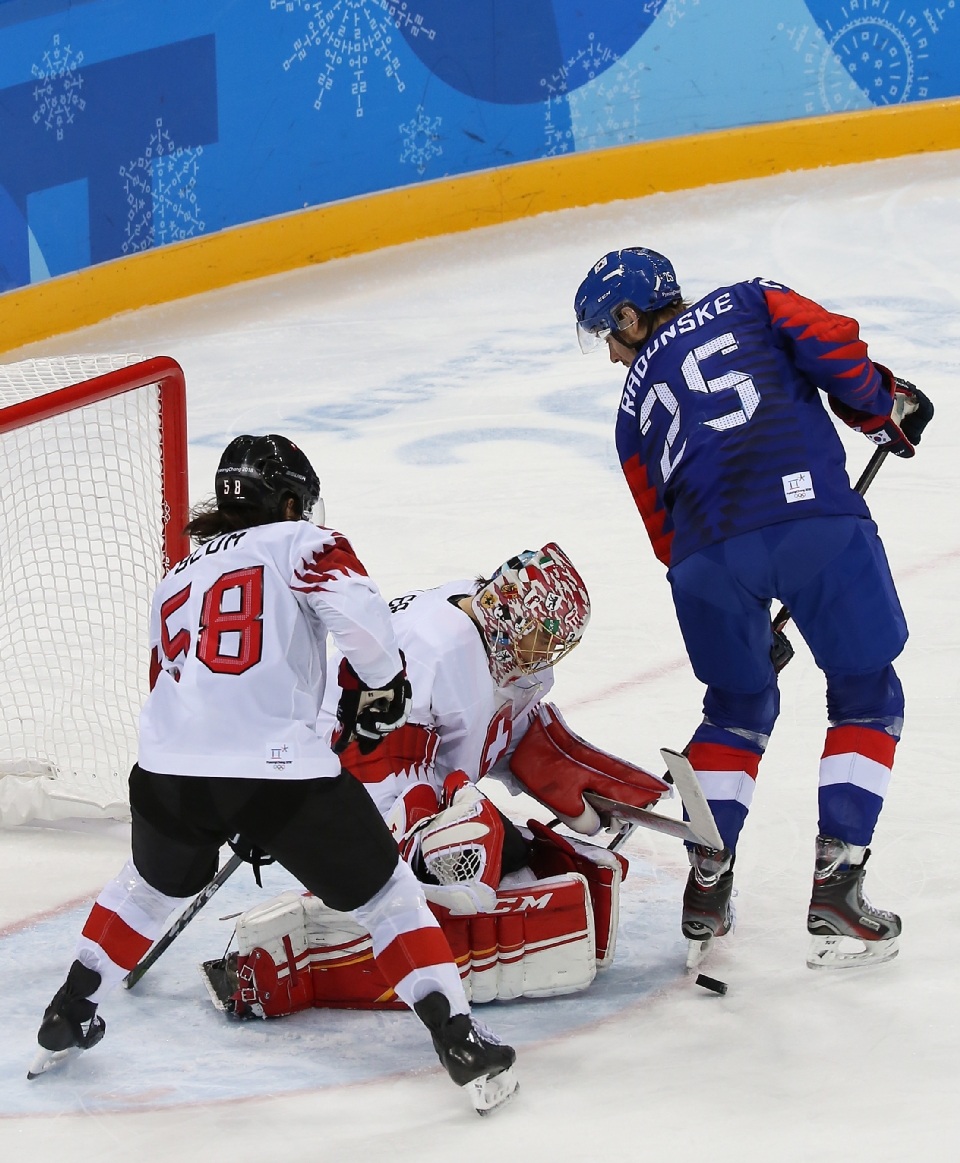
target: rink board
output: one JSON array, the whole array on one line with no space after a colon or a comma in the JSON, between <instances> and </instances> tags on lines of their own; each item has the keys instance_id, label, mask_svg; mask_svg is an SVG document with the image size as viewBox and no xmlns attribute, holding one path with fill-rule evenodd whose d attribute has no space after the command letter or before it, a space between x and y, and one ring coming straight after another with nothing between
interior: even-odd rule
<instances>
[{"instance_id":1,"label":"rink board","mask_svg":"<svg viewBox=\"0 0 960 1163\"><path fill-rule=\"evenodd\" d=\"M297 884L284 870L263 869L264 890L256 889L248 869L240 869L133 991L119 989L100 1007L108 1028L102 1044L35 1080L24 1077L35 1050L36 1028L45 1006L62 981L71 950L88 912L87 904L0 939L0 990L11 1001L5 1017L6 1035L0 1047L0 1116L118 1111L235 1100L339 1086L437 1067L437 1059L421 1024L408 1012L311 1010L268 1021L231 1019L214 1008L196 966L202 961L221 955L234 923L218 919ZM622 890L619 942L615 962L584 993L551 999L522 999L478 1007L479 1016L503 1038L518 1047L556 1037L611 1016L663 988L684 974L685 943L679 936L680 881L635 860Z\"/></svg>"}]
</instances>

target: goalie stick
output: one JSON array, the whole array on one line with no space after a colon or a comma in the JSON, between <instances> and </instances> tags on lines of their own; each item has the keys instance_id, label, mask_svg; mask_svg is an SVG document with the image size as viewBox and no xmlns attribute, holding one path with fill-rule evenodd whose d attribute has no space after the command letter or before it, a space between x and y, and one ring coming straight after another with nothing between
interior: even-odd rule
<instances>
[{"instance_id":1,"label":"goalie stick","mask_svg":"<svg viewBox=\"0 0 960 1163\"><path fill-rule=\"evenodd\" d=\"M792 616L786 605L782 605L772 620L772 630L774 641L771 651L771 659L777 674L787 665L794 655L794 650L783 631ZM889 454L888 449L876 449L855 485L855 490L859 495L863 496L876 476L883 462Z\"/></svg>"},{"instance_id":2,"label":"goalie stick","mask_svg":"<svg viewBox=\"0 0 960 1163\"><path fill-rule=\"evenodd\" d=\"M212 881L203 889L166 932L153 946L142 959L123 979L124 986L128 989L132 989L186 927L194 917L216 893L229 878L245 861L238 855L234 854L218 872Z\"/></svg>"},{"instance_id":3,"label":"goalie stick","mask_svg":"<svg viewBox=\"0 0 960 1163\"><path fill-rule=\"evenodd\" d=\"M626 805L588 791L583 791L583 798L598 811L617 819L674 836L687 842L718 850L724 847L713 816L693 768L688 759L680 753L664 748L661 753L682 801L689 821L677 820L649 810ZM619 835L610 847L618 846Z\"/></svg>"}]
</instances>

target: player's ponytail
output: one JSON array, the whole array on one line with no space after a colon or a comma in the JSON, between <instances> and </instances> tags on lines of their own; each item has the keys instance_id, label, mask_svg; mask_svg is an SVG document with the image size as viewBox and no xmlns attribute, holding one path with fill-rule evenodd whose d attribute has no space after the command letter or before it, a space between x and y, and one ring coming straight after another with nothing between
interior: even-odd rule
<instances>
[{"instance_id":1,"label":"player's ponytail","mask_svg":"<svg viewBox=\"0 0 960 1163\"><path fill-rule=\"evenodd\" d=\"M277 512L273 509L249 505L225 505L219 506L216 498L210 498L197 504L191 511L191 518L182 532L199 544L203 544L223 534L273 522L278 519Z\"/></svg>"}]
</instances>

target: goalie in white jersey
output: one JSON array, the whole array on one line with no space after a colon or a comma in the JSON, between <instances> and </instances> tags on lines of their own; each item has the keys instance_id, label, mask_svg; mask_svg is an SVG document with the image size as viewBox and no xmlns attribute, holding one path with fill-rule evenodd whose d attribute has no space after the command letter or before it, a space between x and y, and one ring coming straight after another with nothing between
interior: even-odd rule
<instances>
[{"instance_id":1,"label":"goalie in white jersey","mask_svg":"<svg viewBox=\"0 0 960 1163\"><path fill-rule=\"evenodd\" d=\"M590 600L583 580L563 551L552 543L537 551L525 551L501 565L491 578L461 579L427 591L413 591L390 601L393 625L413 689L409 720L375 752L363 757L353 743L344 752L344 761L367 788L418 875L427 882L470 884L480 909L495 909L494 893L502 876L516 872L527 864L528 846L518 829L472 786L489 774L516 790L508 764L542 698L554 687L553 666L579 643L590 617ZM443 839L447 828L476 815L490 831L472 858L483 865L469 880L445 867L457 847L449 851ZM331 683L324 700L326 723L333 729L336 700Z\"/></svg>"},{"instance_id":2,"label":"goalie in white jersey","mask_svg":"<svg viewBox=\"0 0 960 1163\"><path fill-rule=\"evenodd\" d=\"M308 522L321 488L306 456L283 436L240 436L226 448L216 475L216 507L196 516L187 529L201 545L169 573L155 593L151 619L152 691L142 711L139 758L131 773L132 859L99 896L84 927L67 979L45 1012L31 1078L73 1050L93 1047L106 1030L96 1007L159 938L170 915L214 878L222 844L239 839L273 857L330 907L350 914L371 933L376 966L399 998L418 1013L453 1081L469 1087L478 1109L489 1109L512 1094L514 1052L473 1021L450 947L372 800L316 728L326 681L326 640L329 633L349 664L353 678L339 700L344 735L359 752L369 753L406 719L411 695L388 608L343 535Z\"/></svg>"},{"instance_id":3,"label":"goalie in white jersey","mask_svg":"<svg viewBox=\"0 0 960 1163\"><path fill-rule=\"evenodd\" d=\"M667 785L571 735L543 697L553 687L553 666L579 643L589 619L590 600L583 580L562 550L553 543L507 560L490 578L462 579L392 600L392 621L413 691L409 718L367 755L337 727L337 691L329 683L318 730L333 737L346 766L364 783L419 879L449 941L472 1001L567 994L587 987L615 955L619 886L628 865L622 857L599 846L560 836L532 820L525 829L512 823L475 785L486 775L503 780L512 791L529 790L575 829L593 834L601 822L582 799L581 788L600 781L602 791L625 789L646 805L668 792ZM237 953L204 964L215 1004L231 1012L276 1017L312 1006L394 1007L393 994L368 961L369 940L361 927L292 891L247 911L236 924ZM356 682L351 664L334 656L344 693Z\"/></svg>"}]
</instances>

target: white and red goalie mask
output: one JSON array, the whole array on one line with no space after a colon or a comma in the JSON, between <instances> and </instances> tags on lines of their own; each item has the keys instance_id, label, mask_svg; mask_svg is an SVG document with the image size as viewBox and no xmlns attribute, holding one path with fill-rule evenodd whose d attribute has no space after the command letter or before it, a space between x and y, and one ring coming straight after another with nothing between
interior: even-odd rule
<instances>
[{"instance_id":1,"label":"white and red goalie mask","mask_svg":"<svg viewBox=\"0 0 960 1163\"><path fill-rule=\"evenodd\" d=\"M502 564L488 583L472 597L471 607L479 622L488 650L491 674L497 686L503 686L518 678L553 666L580 641L590 617L590 600L584 582L569 559L554 542L537 551L528 550Z\"/></svg>"}]
</instances>

